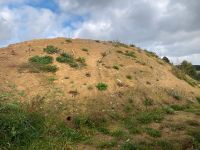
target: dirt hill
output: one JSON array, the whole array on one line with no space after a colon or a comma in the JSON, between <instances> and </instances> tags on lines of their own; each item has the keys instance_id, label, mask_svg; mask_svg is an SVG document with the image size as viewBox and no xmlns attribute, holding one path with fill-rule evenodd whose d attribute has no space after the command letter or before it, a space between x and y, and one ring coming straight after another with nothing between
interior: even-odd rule
<instances>
[{"instance_id":1,"label":"dirt hill","mask_svg":"<svg viewBox=\"0 0 200 150\"><path fill-rule=\"evenodd\" d=\"M117 113L126 118L130 118L130 116L145 112L150 112L157 108L161 108L168 113L163 123L156 123L157 121L144 122L136 118L142 124L152 123L143 130L127 138L117 140L116 146L108 143L103 146L98 144L78 144L78 149L94 149L98 148L109 149L120 149L118 145L127 140L139 143L143 142L150 143L155 140L150 136L154 130L161 130L161 139L167 139L174 140L174 138L181 136L180 140L172 142L176 149L186 149L194 146L193 140L185 131L189 125L184 122L197 123L192 128L198 131L200 123L198 97L200 97L200 88L198 82L185 75L183 75L171 65L158 58L155 54L141 49L132 45L129 46L119 42L100 41L77 39L55 38L57 39L46 39L34 40L11 45L0 49L0 100L6 102L12 102L27 103L32 106L28 110L35 111L40 111L44 112L46 116L53 115L70 125L69 121L73 120L75 116L82 113L91 114L94 116L104 116L104 114L115 118ZM95 138L106 141L111 139L112 135L102 133L98 133ZM119 128L125 132L129 131L128 127L124 129L118 125L119 122L115 120L116 126L112 124L108 127L114 130ZM164 149L162 143L160 145L153 142L156 149ZM174 112L178 112L173 115L168 115ZM184 124L182 129L181 123Z\"/></svg>"}]
</instances>

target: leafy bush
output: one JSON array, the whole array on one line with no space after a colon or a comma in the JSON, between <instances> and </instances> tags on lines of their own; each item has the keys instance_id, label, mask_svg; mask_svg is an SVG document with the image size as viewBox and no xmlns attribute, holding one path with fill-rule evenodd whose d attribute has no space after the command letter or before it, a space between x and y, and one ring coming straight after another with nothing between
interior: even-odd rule
<instances>
[{"instance_id":1,"label":"leafy bush","mask_svg":"<svg viewBox=\"0 0 200 150\"><path fill-rule=\"evenodd\" d=\"M43 51L49 54L54 54L59 52L60 50L56 47L55 47L52 45L48 45L47 47L43 49Z\"/></svg>"},{"instance_id":2,"label":"leafy bush","mask_svg":"<svg viewBox=\"0 0 200 150\"><path fill-rule=\"evenodd\" d=\"M44 128L44 117L38 113L30 113L23 110L18 105L14 104L0 104L0 147L3 149L17 149L17 147L27 147L34 140L40 137L40 136L43 132Z\"/></svg>"},{"instance_id":3,"label":"leafy bush","mask_svg":"<svg viewBox=\"0 0 200 150\"><path fill-rule=\"evenodd\" d=\"M103 91L107 90L108 85L104 83L98 83L96 86L96 87L99 91Z\"/></svg>"},{"instance_id":4,"label":"leafy bush","mask_svg":"<svg viewBox=\"0 0 200 150\"><path fill-rule=\"evenodd\" d=\"M160 131L156 130L152 128L146 128L145 130L147 134L153 137L161 137L161 135Z\"/></svg>"},{"instance_id":5,"label":"leafy bush","mask_svg":"<svg viewBox=\"0 0 200 150\"><path fill-rule=\"evenodd\" d=\"M30 58L29 57L29 62L43 65L51 64L53 62L53 58L50 56L40 56L42 57L38 56L34 56Z\"/></svg>"}]
</instances>

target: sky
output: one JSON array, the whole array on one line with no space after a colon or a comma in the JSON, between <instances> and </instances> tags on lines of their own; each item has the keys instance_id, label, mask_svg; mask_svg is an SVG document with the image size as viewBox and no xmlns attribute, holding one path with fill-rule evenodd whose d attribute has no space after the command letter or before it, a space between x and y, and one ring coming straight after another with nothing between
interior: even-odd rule
<instances>
[{"instance_id":1,"label":"sky","mask_svg":"<svg viewBox=\"0 0 200 150\"><path fill-rule=\"evenodd\" d=\"M106 40L117 40L129 44L134 44L142 48L155 52L160 56L166 56L172 60L175 64L179 63L183 60L187 60L197 65L200 65L200 0L0 0L0 48L10 44L38 38L48 38L61 37L80 38Z\"/></svg>"}]
</instances>

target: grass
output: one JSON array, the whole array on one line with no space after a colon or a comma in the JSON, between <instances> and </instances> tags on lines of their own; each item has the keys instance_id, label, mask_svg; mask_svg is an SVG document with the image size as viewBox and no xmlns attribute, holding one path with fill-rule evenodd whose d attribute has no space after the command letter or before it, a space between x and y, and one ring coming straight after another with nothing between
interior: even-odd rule
<instances>
[{"instance_id":1,"label":"grass","mask_svg":"<svg viewBox=\"0 0 200 150\"><path fill-rule=\"evenodd\" d=\"M168 114L174 114L174 109L169 106L165 105L164 107L163 105L163 110Z\"/></svg>"},{"instance_id":2,"label":"grass","mask_svg":"<svg viewBox=\"0 0 200 150\"><path fill-rule=\"evenodd\" d=\"M178 92L172 90L170 93L170 94L173 98L177 100L181 100L182 98Z\"/></svg>"},{"instance_id":3,"label":"grass","mask_svg":"<svg viewBox=\"0 0 200 150\"><path fill-rule=\"evenodd\" d=\"M145 106L152 106L154 102L153 101L151 98L145 98L143 103L144 103Z\"/></svg>"},{"instance_id":4,"label":"grass","mask_svg":"<svg viewBox=\"0 0 200 150\"><path fill-rule=\"evenodd\" d=\"M144 124L148 124L154 122L158 123L162 121L164 118L164 113L162 111L158 110L154 110L152 111L148 112L150 111L141 112L137 117L137 119L140 123Z\"/></svg>"},{"instance_id":5,"label":"grass","mask_svg":"<svg viewBox=\"0 0 200 150\"><path fill-rule=\"evenodd\" d=\"M86 66L85 59L86 58L80 57L77 59L76 59L71 55L67 53L63 53L58 57L56 59L58 62L68 64L70 67L75 68L80 68Z\"/></svg>"},{"instance_id":6,"label":"grass","mask_svg":"<svg viewBox=\"0 0 200 150\"><path fill-rule=\"evenodd\" d=\"M116 147L117 145L117 141L113 141L115 140L111 141L101 142L98 146L98 148L102 149L106 149Z\"/></svg>"},{"instance_id":7,"label":"grass","mask_svg":"<svg viewBox=\"0 0 200 150\"><path fill-rule=\"evenodd\" d=\"M56 47L55 47L52 45L48 45L47 47L43 49L43 51L49 54L55 54L60 52L60 50Z\"/></svg>"},{"instance_id":8,"label":"grass","mask_svg":"<svg viewBox=\"0 0 200 150\"><path fill-rule=\"evenodd\" d=\"M133 144L129 142L127 142L123 143L120 147L120 150L137 150L137 147Z\"/></svg>"},{"instance_id":9,"label":"grass","mask_svg":"<svg viewBox=\"0 0 200 150\"><path fill-rule=\"evenodd\" d=\"M114 47L121 47L128 48L130 47L126 44L122 43L118 41L114 41L112 42Z\"/></svg>"},{"instance_id":10,"label":"grass","mask_svg":"<svg viewBox=\"0 0 200 150\"><path fill-rule=\"evenodd\" d=\"M107 84L103 83L98 83L96 86L96 87L99 91L103 91L107 90L108 86Z\"/></svg>"},{"instance_id":11,"label":"grass","mask_svg":"<svg viewBox=\"0 0 200 150\"><path fill-rule=\"evenodd\" d=\"M173 104L175 105L170 105L171 108L176 111L182 111L186 109L186 106L184 105L179 105Z\"/></svg>"},{"instance_id":12,"label":"grass","mask_svg":"<svg viewBox=\"0 0 200 150\"><path fill-rule=\"evenodd\" d=\"M157 137L161 137L161 135L160 131L157 130L152 128L147 128L146 127L145 132L152 137L159 138Z\"/></svg>"},{"instance_id":13,"label":"grass","mask_svg":"<svg viewBox=\"0 0 200 150\"><path fill-rule=\"evenodd\" d=\"M124 55L131 57L136 58L135 53L132 51L126 51Z\"/></svg>"}]
</instances>

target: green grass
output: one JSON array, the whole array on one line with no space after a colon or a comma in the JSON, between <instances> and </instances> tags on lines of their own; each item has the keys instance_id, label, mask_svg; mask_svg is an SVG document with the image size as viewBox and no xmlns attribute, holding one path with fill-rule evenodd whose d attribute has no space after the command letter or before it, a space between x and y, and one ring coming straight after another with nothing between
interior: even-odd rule
<instances>
[{"instance_id":1,"label":"green grass","mask_svg":"<svg viewBox=\"0 0 200 150\"><path fill-rule=\"evenodd\" d=\"M170 105L171 108L176 111L182 111L186 109L186 106L184 105L179 105L173 104L175 105Z\"/></svg>"},{"instance_id":2,"label":"green grass","mask_svg":"<svg viewBox=\"0 0 200 150\"><path fill-rule=\"evenodd\" d=\"M137 150L137 148L134 144L127 142L123 143L120 147L120 150Z\"/></svg>"},{"instance_id":3,"label":"green grass","mask_svg":"<svg viewBox=\"0 0 200 150\"><path fill-rule=\"evenodd\" d=\"M60 50L56 47L55 47L52 45L48 45L47 47L43 49L43 51L49 54L55 54L60 52Z\"/></svg>"},{"instance_id":4,"label":"green grass","mask_svg":"<svg viewBox=\"0 0 200 150\"><path fill-rule=\"evenodd\" d=\"M145 98L143 102L145 106L152 106L154 103L154 101L150 98Z\"/></svg>"},{"instance_id":5,"label":"green grass","mask_svg":"<svg viewBox=\"0 0 200 150\"><path fill-rule=\"evenodd\" d=\"M160 131L156 130L152 128L147 128L146 127L145 132L152 137L156 137L155 138L161 137L161 135Z\"/></svg>"},{"instance_id":6,"label":"green grass","mask_svg":"<svg viewBox=\"0 0 200 150\"><path fill-rule=\"evenodd\" d=\"M103 149L109 149L117 146L117 141L108 141L104 142L101 142L98 146L98 148Z\"/></svg>"},{"instance_id":7,"label":"green grass","mask_svg":"<svg viewBox=\"0 0 200 150\"><path fill-rule=\"evenodd\" d=\"M165 105L164 107L163 105L163 110L168 114L174 114L174 109L169 106Z\"/></svg>"},{"instance_id":8,"label":"green grass","mask_svg":"<svg viewBox=\"0 0 200 150\"><path fill-rule=\"evenodd\" d=\"M138 114L137 119L140 123L144 124L148 124L154 122L158 122L158 123L162 121L164 118L164 113L162 111L158 110L152 110L154 111L150 111L140 112L142 113Z\"/></svg>"},{"instance_id":9,"label":"green grass","mask_svg":"<svg viewBox=\"0 0 200 150\"><path fill-rule=\"evenodd\" d=\"M131 57L136 58L135 53L132 51L126 51L124 55Z\"/></svg>"},{"instance_id":10,"label":"green grass","mask_svg":"<svg viewBox=\"0 0 200 150\"><path fill-rule=\"evenodd\" d=\"M29 62L32 63L44 65L51 64L53 62L53 58L50 56L34 56L30 58L29 57Z\"/></svg>"},{"instance_id":11,"label":"green grass","mask_svg":"<svg viewBox=\"0 0 200 150\"><path fill-rule=\"evenodd\" d=\"M54 73L58 70L57 66L53 65L47 65L43 66L41 66L40 65L39 70L45 72L50 72Z\"/></svg>"},{"instance_id":12,"label":"green grass","mask_svg":"<svg viewBox=\"0 0 200 150\"><path fill-rule=\"evenodd\" d=\"M107 90L108 86L107 84L103 83L98 83L96 86L96 87L99 91L103 91Z\"/></svg>"}]
</instances>

